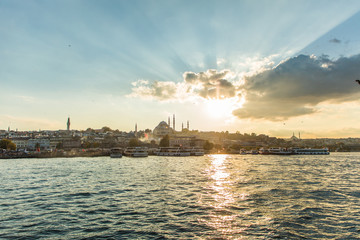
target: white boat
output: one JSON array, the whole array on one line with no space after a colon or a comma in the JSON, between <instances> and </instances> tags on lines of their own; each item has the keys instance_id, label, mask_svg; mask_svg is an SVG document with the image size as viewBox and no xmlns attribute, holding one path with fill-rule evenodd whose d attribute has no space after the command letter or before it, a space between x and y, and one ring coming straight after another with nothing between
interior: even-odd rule
<instances>
[{"instance_id":1,"label":"white boat","mask_svg":"<svg viewBox=\"0 0 360 240\"><path fill-rule=\"evenodd\" d=\"M110 157L113 158L121 158L122 156L122 150L119 148L112 148L110 151Z\"/></svg>"},{"instance_id":2,"label":"white boat","mask_svg":"<svg viewBox=\"0 0 360 240\"><path fill-rule=\"evenodd\" d=\"M270 148L269 150L269 154L274 155L292 155L293 153L294 152L290 149L282 148Z\"/></svg>"},{"instance_id":3,"label":"white boat","mask_svg":"<svg viewBox=\"0 0 360 240\"><path fill-rule=\"evenodd\" d=\"M246 155L247 153L248 152L244 149L240 149L240 154L242 155Z\"/></svg>"},{"instance_id":4,"label":"white boat","mask_svg":"<svg viewBox=\"0 0 360 240\"><path fill-rule=\"evenodd\" d=\"M193 156L204 156L205 152L204 153L204 149L200 148L193 148L191 149L190 150L190 155Z\"/></svg>"},{"instance_id":5,"label":"white boat","mask_svg":"<svg viewBox=\"0 0 360 240\"><path fill-rule=\"evenodd\" d=\"M161 147L156 153L157 156L189 156L191 155L191 151L180 147Z\"/></svg>"},{"instance_id":6,"label":"white boat","mask_svg":"<svg viewBox=\"0 0 360 240\"><path fill-rule=\"evenodd\" d=\"M293 148L293 153L296 155L329 155L330 153L328 149L328 148L317 149L307 148Z\"/></svg>"},{"instance_id":7,"label":"white boat","mask_svg":"<svg viewBox=\"0 0 360 240\"><path fill-rule=\"evenodd\" d=\"M270 151L268 149L262 148L260 149L259 150L259 154L265 155L269 155L270 153Z\"/></svg>"},{"instance_id":8,"label":"white boat","mask_svg":"<svg viewBox=\"0 0 360 240\"><path fill-rule=\"evenodd\" d=\"M129 147L125 149L124 154L125 156L134 157L148 157L148 153L147 148L141 147Z\"/></svg>"}]
</instances>

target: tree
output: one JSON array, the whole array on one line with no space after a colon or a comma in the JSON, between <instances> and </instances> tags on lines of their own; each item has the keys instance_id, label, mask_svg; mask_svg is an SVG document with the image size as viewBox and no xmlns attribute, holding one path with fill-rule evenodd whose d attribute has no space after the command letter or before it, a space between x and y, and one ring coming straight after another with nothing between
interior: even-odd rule
<instances>
[{"instance_id":1,"label":"tree","mask_svg":"<svg viewBox=\"0 0 360 240\"><path fill-rule=\"evenodd\" d=\"M35 145L35 149L40 149L40 143L37 142Z\"/></svg>"},{"instance_id":2,"label":"tree","mask_svg":"<svg viewBox=\"0 0 360 240\"><path fill-rule=\"evenodd\" d=\"M204 150L210 151L214 146L215 145L207 140L204 144L203 149L204 147Z\"/></svg>"},{"instance_id":3,"label":"tree","mask_svg":"<svg viewBox=\"0 0 360 240\"><path fill-rule=\"evenodd\" d=\"M156 141L155 140L151 140L150 144L151 144L152 147L155 147L156 145Z\"/></svg>"},{"instance_id":4,"label":"tree","mask_svg":"<svg viewBox=\"0 0 360 240\"><path fill-rule=\"evenodd\" d=\"M87 128L85 132L92 132L92 133L96 131L91 128Z\"/></svg>"},{"instance_id":5,"label":"tree","mask_svg":"<svg viewBox=\"0 0 360 240\"><path fill-rule=\"evenodd\" d=\"M136 138L132 138L131 140L130 138L129 145L131 147L136 147L140 145L140 141Z\"/></svg>"},{"instance_id":6,"label":"tree","mask_svg":"<svg viewBox=\"0 0 360 240\"><path fill-rule=\"evenodd\" d=\"M169 138L170 140L169 135L165 135L160 141L160 142L159 146L162 147L169 147Z\"/></svg>"},{"instance_id":7,"label":"tree","mask_svg":"<svg viewBox=\"0 0 360 240\"><path fill-rule=\"evenodd\" d=\"M0 149L12 150L16 150L16 146L11 140L7 139L2 139L0 142Z\"/></svg>"},{"instance_id":8,"label":"tree","mask_svg":"<svg viewBox=\"0 0 360 240\"><path fill-rule=\"evenodd\" d=\"M105 125L102 129L102 132L106 133L107 132L111 132L112 131L111 128L110 128L106 126Z\"/></svg>"}]
</instances>

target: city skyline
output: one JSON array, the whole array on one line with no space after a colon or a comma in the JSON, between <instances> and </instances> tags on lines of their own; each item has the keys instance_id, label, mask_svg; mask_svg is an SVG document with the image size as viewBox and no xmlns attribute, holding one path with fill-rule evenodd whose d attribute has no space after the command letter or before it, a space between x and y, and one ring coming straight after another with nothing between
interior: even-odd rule
<instances>
[{"instance_id":1,"label":"city skyline","mask_svg":"<svg viewBox=\"0 0 360 240\"><path fill-rule=\"evenodd\" d=\"M53 130L66 129L65 120L70 115L72 129L84 130L88 127L98 129L104 126L125 131L133 130L136 123L142 129L152 129L160 122L175 114L177 131L189 120L192 128L201 131L223 131L247 133L261 133L278 137L291 136L293 132L301 132L301 137L360 137L360 129L357 125L360 108L360 86L354 81L360 78L360 36L357 30L360 26L360 1L354 1L214 1L55 1L6 1L0 1L0 19L3 24L0 28L0 82L1 86L0 129L36 130L41 129Z\"/></svg>"}]
</instances>

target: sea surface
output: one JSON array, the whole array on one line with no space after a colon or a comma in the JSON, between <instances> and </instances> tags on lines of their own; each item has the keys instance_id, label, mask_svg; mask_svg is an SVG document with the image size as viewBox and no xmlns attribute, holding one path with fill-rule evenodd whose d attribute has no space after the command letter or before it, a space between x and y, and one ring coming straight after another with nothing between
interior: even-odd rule
<instances>
[{"instance_id":1,"label":"sea surface","mask_svg":"<svg viewBox=\"0 0 360 240\"><path fill-rule=\"evenodd\" d=\"M209 155L201 157L166 157L130 158L112 159L108 157L88 158L18 159L0 160L0 239L360 239L360 153L332 153L327 156L273 156L251 155Z\"/></svg>"}]
</instances>

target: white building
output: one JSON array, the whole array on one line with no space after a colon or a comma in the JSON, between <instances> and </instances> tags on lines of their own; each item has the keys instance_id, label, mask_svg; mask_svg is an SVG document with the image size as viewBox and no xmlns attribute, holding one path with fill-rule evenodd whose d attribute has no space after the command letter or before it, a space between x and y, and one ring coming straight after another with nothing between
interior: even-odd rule
<instances>
[{"instance_id":1,"label":"white building","mask_svg":"<svg viewBox=\"0 0 360 240\"><path fill-rule=\"evenodd\" d=\"M49 138L33 138L28 140L28 144L27 149L31 150L35 150L36 149L36 145L39 144L41 150L42 149L49 149L50 147L50 142Z\"/></svg>"},{"instance_id":2,"label":"white building","mask_svg":"<svg viewBox=\"0 0 360 240\"><path fill-rule=\"evenodd\" d=\"M17 138L11 138L10 140L16 145L16 149L19 150L24 150L28 148L28 143L29 137L21 137Z\"/></svg>"}]
</instances>

